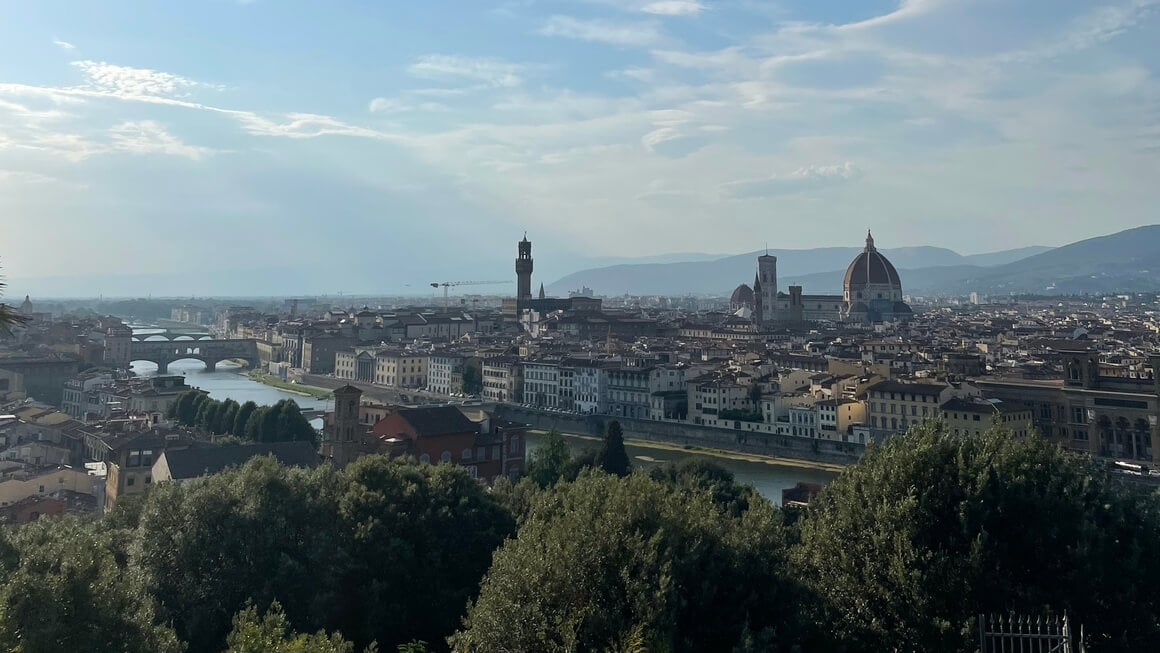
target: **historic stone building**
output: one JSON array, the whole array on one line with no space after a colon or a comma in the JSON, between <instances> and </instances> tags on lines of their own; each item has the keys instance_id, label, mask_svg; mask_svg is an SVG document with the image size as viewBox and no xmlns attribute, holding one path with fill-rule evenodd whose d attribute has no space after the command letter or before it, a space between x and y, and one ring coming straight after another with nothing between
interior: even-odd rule
<instances>
[{"instance_id":1,"label":"historic stone building","mask_svg":"<svg viewBox=\"0 0 1160 653\"><path fill-rule=\"evenodd\" d=\"M564 298L546 297L542 283L538 297L532 294L532 275L534 268L534 260L532 256L532 244L525 233L524 237L518 244L518 253L515 265L517 280L517 297L503 300L501 311L506 322L516 322L525 311L534 311L542 315L555 311L564 311L589 313L600 312L602 308L602 300L598 298L579 296Z\"/></svg>"},{"instance_id":2,"label":"historic stone building","mask_svg":"<svg viewBox=\"0 0 1160 653\"><path fill-rule=\"evenodd\" d=\"M866 323L904 321L908 320L912 314L910 307L903 301L901 281L897 271L887 258L875 248L873 237L868 230L865 249L850 265L844 278L844 302L843 317L846 321Z\"/></svg>"},{"instance_id":3,"label":"historic stone building","mask_svg":"<svg viewBox=\"0 0 1160 653\"><path fill-rule=\"evenodd\" d=\"M777 285L777 258L768 254L758 257L758 268L752 291L754 299L753 318L758 327L767 328L813 322L842 322L867 324L909 320L913 312L903 300L901 283L898 273L888 259L875 248L873 237L868 232L865 248L848 267L843 283L844 295L805 295L801 286L789 286L788 293L779 291ZM734 293L734 299L747 287L741 286Z\"/></svg>"}]
</instances>

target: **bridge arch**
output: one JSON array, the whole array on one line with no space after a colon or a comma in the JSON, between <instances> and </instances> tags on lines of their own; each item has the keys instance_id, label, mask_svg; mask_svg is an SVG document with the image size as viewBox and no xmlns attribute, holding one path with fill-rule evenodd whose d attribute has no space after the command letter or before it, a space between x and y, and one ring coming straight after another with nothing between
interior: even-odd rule
<instances>
[{"instance_id":1,"label":"bridge arch","mask_svg":"<svg viewBox=\"0 0 1160 653\"><path fill-rule=\"evenodd\" d=\"M254 362L246 359L229 357L221 358L210 355L211 356L192 355L192 354L170 359L166 359L154 360L150 358L135 357L130 364L140 362L146 362L151 363L157 366L157 374L161 375L169 373L169 366L184 361L196 361L202 363L206 372L212 372L216 371L217 366L224 362L239 362L247 366L253 367Z\"/></svg>"},{"instance_id":2,"label":"bridge arch","mask_svg":"<svg viewBox=\"0 0 1160 653\"><path fill-rule=\"evenodd\" d=\"M225 360L243 360L255 368L259 362L255 340L246 340L184 339L182 340L158 340L134 341L131 346L130 357L132 361L148 361L157 365L159 373L166 373L170 364L179 360L190 359L202 361L208 371L214 371L218 363Z\"/></svg>"}]
</instances>

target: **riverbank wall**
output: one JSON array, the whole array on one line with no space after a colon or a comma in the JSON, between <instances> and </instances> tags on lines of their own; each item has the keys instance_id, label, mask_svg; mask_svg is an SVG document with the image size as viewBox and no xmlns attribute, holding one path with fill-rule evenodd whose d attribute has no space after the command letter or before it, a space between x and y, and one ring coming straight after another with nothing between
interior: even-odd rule
<instances>
[{"instance_id":1,"label":"riverbank wall","mask_svg":"<svg viewBox=\"0 0 1160 653\"><path fill-rule=\"evenodd\" d=\"M864 445L790 436L782 436L672 422L621 418L598 415L580 415L564 413L547 413L510 405L495 405L494 410L497 417L528 424L535 429L595 437L602 437L609 422L616 418L620 423L625 438L680 447L695 447L762 456L815 462L830 465L851 465L858 462L865 450Z\"/></svg>"}]
</instances>

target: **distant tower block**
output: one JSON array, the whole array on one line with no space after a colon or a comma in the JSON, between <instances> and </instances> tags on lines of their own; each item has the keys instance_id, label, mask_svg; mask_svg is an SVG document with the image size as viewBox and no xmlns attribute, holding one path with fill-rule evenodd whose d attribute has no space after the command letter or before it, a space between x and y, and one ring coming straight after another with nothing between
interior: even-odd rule
<instances>
[{"instance_id":1,"label":"distant tower block","mask_svg":"<svg viewBox=\"0 0 1160 653\"><path fill-rule=\"evenodd\" d=\"M518 257L515 263L515 268L517 276L517 300L532 299L532 275L533 271L532 244L527 238L526 233L518 245Z\"/></svg>"}]
</instances>

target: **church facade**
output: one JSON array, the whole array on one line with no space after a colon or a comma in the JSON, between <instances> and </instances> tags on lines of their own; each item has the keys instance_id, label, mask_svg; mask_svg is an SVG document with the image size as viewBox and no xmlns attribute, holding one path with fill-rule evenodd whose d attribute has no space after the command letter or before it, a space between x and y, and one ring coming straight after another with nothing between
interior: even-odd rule
<instances>
[{"instance_id":1,"label":"church facade","mask_svg":"<svg viewBox=\"0 0 1160 653\"><path fill-rule=\"evenodd\" d=\"M805 295L801 286L788 286L788 293L779 291L777 280L777 258L767 254L758 257L756 274L753 287L739 286L731 299L734 310L740 309L738 299L753 296L752 319L759 328L769 328L815 322L837 322L867 324L887 322L906 322L912 315L911 309L903 300L901 281L896 269L884 255L876 249L872 235L868 231L865 248L849 266L844 278L842 295Z\"/></svg>"}]
</instances>

